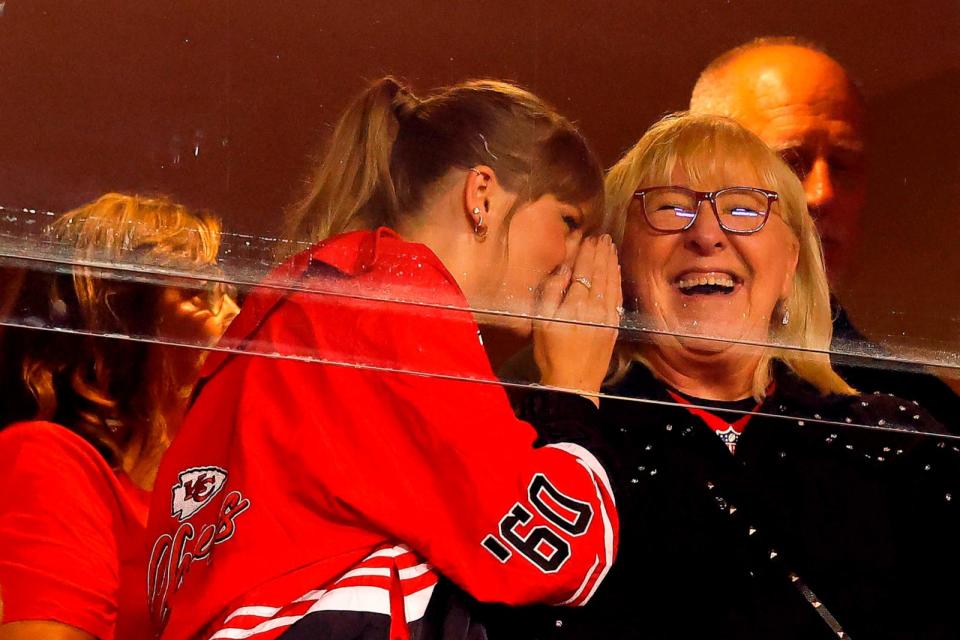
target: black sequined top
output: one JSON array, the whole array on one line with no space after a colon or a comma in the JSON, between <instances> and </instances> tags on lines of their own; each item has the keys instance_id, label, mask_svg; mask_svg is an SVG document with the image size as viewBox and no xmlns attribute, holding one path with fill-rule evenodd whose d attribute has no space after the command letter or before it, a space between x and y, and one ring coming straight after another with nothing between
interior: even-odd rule
<instances>
[{"instance_id":1,"label":"black sequined top","mask_svg":"<svg viewBox=\"0 0 960 640\"><path fill-rule=\"evenodd\" d=\"M960 617L955 612L960 593L960 445L917 405L888 395L824 396L782 366L775 367L775 389L745 426L734 453L703 420L676 403L664 385L638 365L610 393L670 405L606 399L601 404L603 438L620 454L611 473L622 525L618 560L591 602L583 609L538 608L485 610L480 615L490 638L707 638L718 639L917 638L960 638ZM520 400L520 414L533 422L549 401L543 393L532 393ZM712 414L725 415L725 406L706 402Z\"/></svg>"}]
</instances>

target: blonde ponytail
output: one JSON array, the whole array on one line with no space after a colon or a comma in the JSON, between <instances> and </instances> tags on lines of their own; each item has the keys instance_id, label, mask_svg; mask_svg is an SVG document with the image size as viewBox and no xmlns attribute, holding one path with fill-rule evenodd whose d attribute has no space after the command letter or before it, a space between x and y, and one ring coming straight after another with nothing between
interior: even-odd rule
<instances>
[{"instance_id":1,"label":"blonde ponytail","mask_svg":"<svg viewBox=\"0 0 960 640\"><path fill-rule=\"evenodd\" d=\"M481 163L492 167L504 188L519 195L514 207L547 194L584 208L588 222L602 213L603 195L602 169L580 132L534 95L510 83L486 80L469 81L437 90L421 101L395 79L389 77L376 81L359 96L339 119L327 148L309 181L306 196L294 207L287 221L287 248L302 249L301 242L314 243L343 232L387 226L397 228L400 215L416 215L424 205L432 187L453 169L466 170Z\"/></svg>"},{"instance_id":2,"label":"blonde ponytail","mask_svg":"<svg viewBox=\"0 0 960 640\"><path fill-rule=\"evenodd\" d=\"M416 108L417 98L392 77L386 77L375 82L354 100L338 121L328 146L311 180L308 193L291 212L287 227L291 231L292 239L313 242L347 231L394 225L398 204L390 169L391 155L400 127L399 120Z\"/></svg>"}]
</instances>

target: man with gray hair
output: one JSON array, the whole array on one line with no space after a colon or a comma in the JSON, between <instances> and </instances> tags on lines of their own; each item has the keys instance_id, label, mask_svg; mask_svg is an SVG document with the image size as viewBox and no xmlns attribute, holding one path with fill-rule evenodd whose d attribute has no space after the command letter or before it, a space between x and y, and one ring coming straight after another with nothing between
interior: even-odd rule
<instances>
[{"instance_id":1,"label":"man with gray hair","mask_svg":"<svg viewBox=\"0 0 960 640\"><path fill-rule=\"evenodd\" d=\"M690 111L731 116L760 137L792 167L803 183L809 208L822 239L828 276L833 286L852 274L866 199L864 151L865 107L863 96L844 68L817 45L795 37L762 37L734 48L715 58L701 73L691 94ZM918 402L955 433L960 432L960 398L935 376L882 369L883 361L864 362L848 354L887 355L882 348L869 342L852 324L840 304L834 299L834 338L832 359L837 370L851 385L864 392L885 392Z\"/></svg>"}]
</instances>

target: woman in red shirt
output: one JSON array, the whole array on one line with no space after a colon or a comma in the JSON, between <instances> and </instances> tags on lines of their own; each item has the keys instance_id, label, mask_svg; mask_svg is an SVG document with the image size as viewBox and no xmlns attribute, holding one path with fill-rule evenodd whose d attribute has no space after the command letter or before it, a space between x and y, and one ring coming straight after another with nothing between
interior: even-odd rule
<instances>
[{"instance_id":1,"label":"woman in red shirt","mask_svg":"<svg viewBox=\"0 0 960 640\"><path fill-rule=\"evenodd\" d=\"M589 599L614 559L618 524L603 464L586 448L596 404L572 394L566 407L542 417L541 440L530 425L516 419L490 362L531 339L544 384L595 395L606 372L616 335L620 289L616 252L609 237L580 242L603 208L602 170L579 132L534 95L503 82L469 82L444 89L421 101L389 77L372 84L341 117L304 201L292 217L297 238L318 243L284 263L249 299L226 336L244 352L210 357L204 387L162 465L147 527L152 546L147 582L154 628L166 638L403 638L424 633L423 617L439 572L483 600L581 605Z\"/></svg>"},{"instance_id":2,"label":"woman in red shirt","mask_svg":"<svg viewBox=\"0 0 960 640\"><path fill-rule=\"evenodd\" d=\"M96 639L145 637L145 611L142 587L143 535L150 493L160 458L178 424L198 374L203 351L100 337L104 334L121 334L137 338L161 337L203 346L218 338L238 309L229 297L205 283L195 289L133 282L124 269L107 274L77 264L66 273L44 273L42 264L33 271L21 271L19 293L11 296L5 310L8 321L71 330L77 334L8 327L0 347L4 398L0 415L0 546L1 639L31 638ZM122 263L194 271L214 265L219 244L219 222L166 200L109 194L61 217L49 229L53 245L65 248L64 262Z\"/></svg>"}]
</instances>

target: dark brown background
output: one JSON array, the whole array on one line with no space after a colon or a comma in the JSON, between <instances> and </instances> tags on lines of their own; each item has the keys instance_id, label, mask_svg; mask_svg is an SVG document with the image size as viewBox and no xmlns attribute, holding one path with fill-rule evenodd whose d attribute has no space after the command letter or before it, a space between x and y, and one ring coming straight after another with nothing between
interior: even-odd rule
<instances>
[{"instance_id":1,"label":"dark brown background","mask_svg":"<svg viewBox=\"0 0 960 640\"><path fill-rule=\"evenodd\" d=\"M720 51L760 35L800 35L823 44L860 82L870 107L870 201L859 275L842 289L855 321L874 336L955 354L960 350L960 78L960 4L955 0L921 0L917 2L710 0L572 2L483 0L335 2L224 0L165 2L50 0L0 0L0 204L59 210L72 207L107 190L165 191L194 205L212 208L226 220L226 229L267 235L277 230L280 209L297 194L311 154L347 100L368 80L389 72L407 79L419 90L471 77L511 78L535 90L579 122L609 165L663 112L683 108L699 69Z\"/></svg>"}]
</instances>

